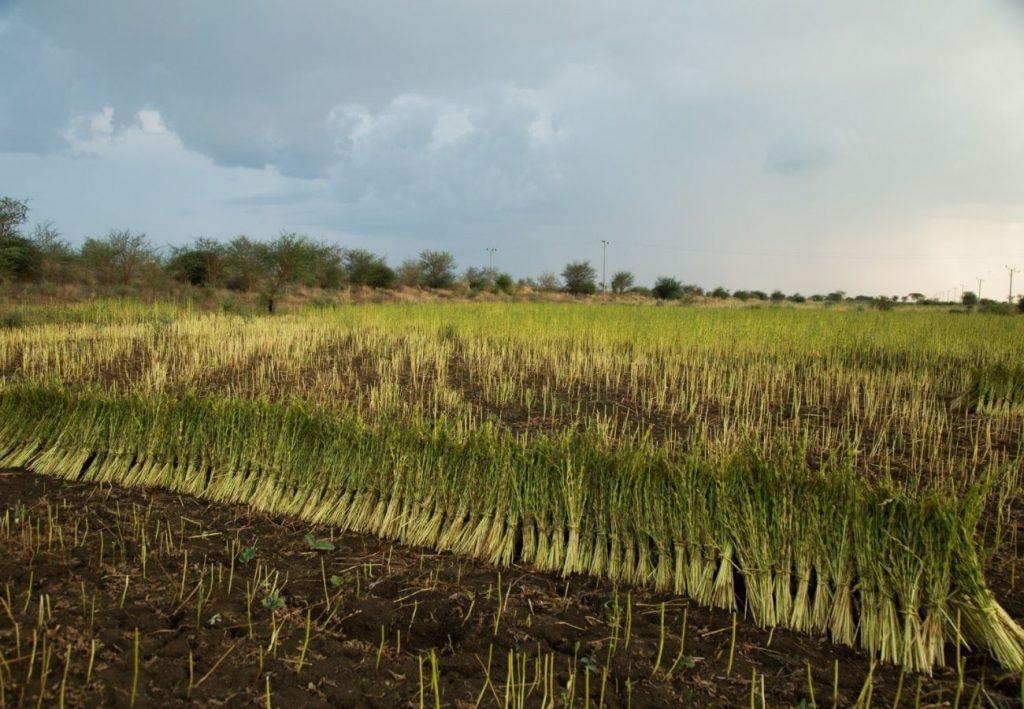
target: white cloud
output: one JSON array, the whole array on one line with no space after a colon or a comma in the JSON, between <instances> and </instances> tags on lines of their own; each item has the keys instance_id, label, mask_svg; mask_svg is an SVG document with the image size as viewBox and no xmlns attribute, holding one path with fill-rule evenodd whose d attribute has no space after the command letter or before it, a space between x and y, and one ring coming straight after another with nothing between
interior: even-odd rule
<instances>
[{"instance_id":1,"label":"white cloud","mask_svg":"<svg viewBox=\"0 0 1024 709\"><path fill-rule=\"evenodd\" d=\"M159 111L151 109L144 109L137 112L139 126L144 133L155 134L165 133L167 130Z\"/></svg>"},{"instance_id":2,"label":"white cloud","mask_svg":"<svg viewBox=\"0 0 1024 709\"><path fill-rule=\"evenodd\" d=\"M111 106L104 106L102 110L89 118L89 126L93 135L112 135L114 128L113 122L114 114L114 108Z\"/></svg>"}]
</instances>

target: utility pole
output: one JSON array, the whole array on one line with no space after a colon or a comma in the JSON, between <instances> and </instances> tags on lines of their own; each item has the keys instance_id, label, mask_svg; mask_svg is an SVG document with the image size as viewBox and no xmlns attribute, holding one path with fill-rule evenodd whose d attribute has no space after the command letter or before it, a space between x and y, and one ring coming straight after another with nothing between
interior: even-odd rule
<instances>
[{"instance_id":1,"label":"utility pole","mask_svg":"<svg viewBox=\"0 0 1024 709\"><path fill-rule=\"evenodd\" d=\"M485 250L488 252L489 260L488 272L489 276L493 276L493 254L498 250L493 247L489 247Z\"/></svg>"},{"instance_id":2,"label":"utility pole","mask_svg":"<svg viewBox=\"0 0 1024 709\"><path fill-rule=\"evenodd\" d=\"M603 251L602 262L602 288L605 295L607 294L606 262L606 252L607 246L610 242L602 239L602 247Z\"/></svg>"},{"instance_id":3,"label":"utility pole","mask_svg":"<svg viewBox=\"0 0 1024 709\"><path fill-rule=\"evenodd\" d=\"M967 284L960 283L961 292L960 295L960 300L964 299L963 298L964 293L966 292L966 288Z\"/></svg>"},{"instance_id":4,"label":"utility pole","mask_svg":"<svg viewBox=\"0 0 1024 709\"><path fill-rule=\"evenodd\" d=\"M979 302L981 301L982 293L982 284L985 280L979 277L976 278L978 285L978 289L977 294Z\"/></svg>"},{"instance_id":5,"label":"utility pole","mask_svg":"<svg viewBox=\"0 0 1024 709\"><path fill-rule=\"evenodd\" d=\"M1011 305L1013 301L1013 277L1015 273L1020 273L1020 269L1011 268L1008 264L1006 268L1009 273L1009 288L1008 301Z\"/></svg>"}]
</instances>

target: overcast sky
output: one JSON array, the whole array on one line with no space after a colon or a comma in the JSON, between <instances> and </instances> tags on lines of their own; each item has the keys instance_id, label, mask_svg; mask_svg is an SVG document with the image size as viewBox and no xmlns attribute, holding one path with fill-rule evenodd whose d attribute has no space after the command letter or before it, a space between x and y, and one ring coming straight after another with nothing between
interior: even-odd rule
<instances>
[{"instance_id":1,"label":"overcast sky","mask_svg":"<svg viewBox=\"0 0 1024 709\"><path fill-rule=\"evenodd\" d=\"M302 2L0 0L0 194L29 199L33 221L51 220L73 244L116 227L146 232L157 244L180 244L202 235L272 237L284 229L385 254L393 264L426 248L451 250L462 266L487 264L487 247L496 247L495 266L521 276L560 271L568 259L588 259L601 271L602 239L608 240L608 270L631 269L642 284L666 274L701 286L813 292L937 294L983 278L982 295L1007 297L1007 264L1024 269L1024 4L1010 0L821 1L817 0L512 2L388 0Z\"/></svg>"}]
</instances>

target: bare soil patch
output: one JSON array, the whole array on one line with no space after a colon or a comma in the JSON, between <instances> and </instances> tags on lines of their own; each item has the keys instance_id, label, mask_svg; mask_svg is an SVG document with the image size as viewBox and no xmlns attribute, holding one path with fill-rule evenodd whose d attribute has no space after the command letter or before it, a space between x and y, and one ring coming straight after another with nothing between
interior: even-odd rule
<instances>
[{"instance_id":1,"label":"bare soil patch","mask_svg":"<svg viewBox=\"0 0 1024 709\"><path fill-rule=\"evenodd\" d=\"M520 567L504 568L262 514L242 505L221 505L159 491L72 483L14 470L0 472L0 706L127 706L135 694L135 706L221 705L386 707L529 706L811 706L894 705L953 706L1018 706L1022 685L985 656L962 650L964 673L944 668L931 677L906 674L891 666L874 666L867 655L818 638L758 628L744 618L695 606L684 598L578 577L565 578ZM993 582L1009 611L1019 619L1022 609L1004 578Z\"/></svg>"}]
</instances>

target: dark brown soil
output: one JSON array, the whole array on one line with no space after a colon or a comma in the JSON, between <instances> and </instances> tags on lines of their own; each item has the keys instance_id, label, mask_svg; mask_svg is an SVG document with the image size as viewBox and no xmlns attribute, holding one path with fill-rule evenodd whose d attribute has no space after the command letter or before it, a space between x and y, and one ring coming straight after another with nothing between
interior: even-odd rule
<instances>
[{"instance_id":1,"label":"dark brown soil","mask_svg":"<svg viewBox=\"0 0 1024 709\"><path fill-rule=\"evenodd\" d=\"M867 655L811 637L760 629L740 617L734 631L732 615L695 606L677 597L575 577L565 578L517 567L503 569L442 554L266 516L243 506L216 505L155 490L133 490L64 482L19 471L0 471L0 706L121 706L130 704L134 682L136 706L222 705L382 707L557 706L625 706L811 706L892 705L896 696L907 706L979 706L1018 706L1022 685L983 656L966 653L962 689L955 670L940 670L932 677L901 674L897 667L873 666ZM317 552L306 535L335 546ZM685 616L684 648L679 646Z\"/></svg>"}]
</instances>

